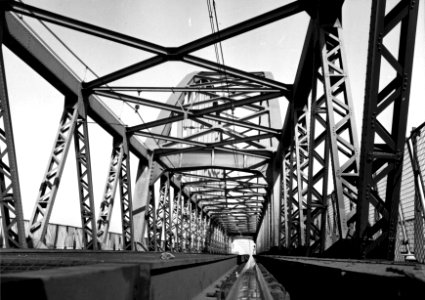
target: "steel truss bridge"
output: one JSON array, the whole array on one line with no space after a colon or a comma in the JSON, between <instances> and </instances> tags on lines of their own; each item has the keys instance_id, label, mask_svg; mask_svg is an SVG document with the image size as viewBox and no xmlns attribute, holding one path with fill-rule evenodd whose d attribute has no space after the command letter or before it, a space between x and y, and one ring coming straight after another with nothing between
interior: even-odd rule
<instances>
[{"instance_id":1,"label":"steel truss bridge","mask_svg":"<svg viewBox=\"0 0 425 300\"><path fill-rule=\"evenodd\" d=\"M402 0L389 10L385 0L372 1L362 134L359 138L355 121L342 32L341 12L344 0L304 2L300 0L177 47L166 47L15 1L1 1L0 39L4 45L64 95L64 105L53 147L30 220L24 221L10 109L3 55L0 60L0 160L0 201L4 249L2 255L4 290L18 296L27 278L38 278L45 283L46 298L55 299L46 278L52 278L66 292L65 281L76 287L79 275L91 282L90 276L101 273L108 274L101 295L110 293L109 284L124 291L123 277L128 278L144 298L191 297L200 291L188 288L185 294L174 294L177 289L171 284L168 294L160 294L166 276L179 276L176 285L185 286L200 274L211 273L201 290L243 259L228 255L232 240L239 235L255 240L258 259L280 281L300 287L297 277L307 276L314 288L299 295L325 295L320 286L323 274L342 283L335 291L342 291L357 279L375 291L367 295L392 295L396 290L384 286L395 281L405 297L424 286L425 276L418 275L413 265L391 265L403 245L418 263L424 263L424 181L416 150L418 134L413 136L406 147L407 119L419 1ZM198 57L194 52L302 12L307 12L310 18L294 82L284 83L277 81L266 71L248 72ZM22 16L77 31L152 54L149 58L89 81L78 78L53 50L22 20ZM75 147L81 217L80 250L68 251L51 250L57 245L49 237L49 222L71 144ZM90 144L96 139L88 134L88 118L99 124L113 139L108 175L100 208L94 206ZM175 87L117 86L114 82L170 61L180 61L206 70L189 74ZM405 149L410 149L415 190L414 246L408 244L404 215L400 216L403 162ZM104 99L123 101L135 109L153 108L161 110L157 120L127 126L105 104ZM118 247L125 252L108 252L107 242L113 206L120 205L122 230ZM27 271L62 266L81 271L83 275L52 270L5 274L17 266L27 266ZM173 92L165 103L139 96L144 91ZM393 77L384 85L380 84L382 77L387 75L381 66L384 59L392 69ZM390 50L385 37L393 33L398 28L396 53ZM130 177L130 153L138 159L137 178ZM287 102L287 111L281 111L281 101ZM364 270L371 267L378 271L373 275ZM152 279L147 283L141 279L145 275ZM312 271L304 276L301 268ZM357 290L352 297L363 295Z\"/></svg>"}]
</instances>

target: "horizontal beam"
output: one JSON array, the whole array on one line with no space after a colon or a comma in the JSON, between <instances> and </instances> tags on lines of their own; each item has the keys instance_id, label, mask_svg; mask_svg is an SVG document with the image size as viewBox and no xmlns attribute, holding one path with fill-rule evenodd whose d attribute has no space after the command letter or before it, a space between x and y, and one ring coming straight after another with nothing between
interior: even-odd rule
<instances>
[{"instance_id":1,"label":"horizontal beam","mask_svg":"<svg viewBox=\"0 0 425 300\"><path fill-rule=\"evenodd\" d=\"M227 74L237 77L245 79L268 87L280 89L284 94L284 96L290 99L292 92L292 85L285 84L274 80L263 77L260 77L244 71L224 65L219 64L208 60L191 55L184 55L180 60L187 63L208 69Z\"/></svg>"},{"instance_id":2,"label":"horizontal beam","mask_svg":"<svg viewBox=\"0 0 425 300\"><path fill-rule=\"evenodd\" d=\"M258 93L271 93L280 92L280 89L267 88L257 87L235 88L237 87L197 87L193 86L181 87L143 87L121 86L111 86L107 87L97 87L92 90L97 91L119 91L132 92L130 91L139 92L193 92L197 92L201 93L210 92L235 92Z\"/></svg>"},{"instance_id":3,"label":"horizontal beam","mask_svg":"<svg viewBox=\"0 0 425 300\"><path fill-rule=\"evenodd\" d=\"M106 97L112 99L129 102L135 104L137 104L153 108L165 110L179 113L183 113L182 109L180 107L166 104L161 102L147 99L139 97L132 96L111 91L103 91L95 90L94 93L96 95Z\"/></svg>"}]
</instances>

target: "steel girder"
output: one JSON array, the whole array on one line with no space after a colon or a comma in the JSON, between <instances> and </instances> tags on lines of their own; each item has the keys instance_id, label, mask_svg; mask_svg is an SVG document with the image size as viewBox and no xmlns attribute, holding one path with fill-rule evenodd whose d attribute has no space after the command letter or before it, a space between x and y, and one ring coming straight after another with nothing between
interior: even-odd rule
<instances>
[{"instance_id":1,"label":"steel girder","mask_svg":"<svg viewBox=\"0 0 425 300\"><path fill-rule=\"evenodd\" d=\"M172 242L173 237L172 226L172 204L170 190L170 174L168 173L161 178L161 191L159 195L163 197L163 201L164 221L163 220L164 228L164 241L165 239L164 248L166 251L170 251L172 248L173 240Z\"/></svg>"},{"instance_id":2,"label":"steel girder","mask_svg":"<svg viewBox=\"0 0 425 300\"><path fill-rule=\"evenodd\" d=\"M24 222L22 205L16 156L9 103L2 50L0 48L0 140L0 204L2 220L2 225L5 244L6 248L25 248L26 246ZM4 14L1 14L0 27L0 41L3 41L4 27Z\"/></svg>"},{"instance_id":3,"label":"steel girder","mask_svg":"<svg viewBox=\"0 0 425 300\"><path fill-rule=\"evenodd\" d=\"M398 213L400 198L401 177L407 119L415 37L418 9L419 3L415 1L403 0L386 13L386 0L373 1L372 8L370 38L368 54L365 103L364 108L361 151L356 226L356 235L360 242L360 248L362 256L393 259L395 245ZM396 27L400 29L397 36L398 46L398 54L394 52L387 43L387 37ZM383 71L383 58L395 74L390 82L385 82L383 76L388 73ZM376 211L378 218L377 222L370 224L369 213L371 209ZM386 181L385 187L381 195L377 189L378 182ZM390 125L386 123L383 117L389 114L391 119Z\"/></svg>"},{"instance_id":4,"label":"steel girder","mask_svg":"<svg viewBox=\"0 0 425 300\"><path fill-rule=\"evenodd\" d=\"M151 251L158 251L158 246L156 238L157 237L156 216L155 197L155 193L154 186L150 184L149 189L149 201L146 218L147 224L147 242L148 250Z\"/></svg>"},{"instance_id":5,"label":"steel girder","mask_svg":"<svg viewBox=\"0 0 425 300\"><path fill-rule=\"evenodd\" d=\"M348 218L353 215L357 192L357 184L359 163L358 158L358 143L346 63L340 24L337 20L333 26L327 25L318 26L319 31L318 54L321 60L321 66L317 78L323 86L323 95L318 95L317 83L313 83L312 100L310 110L310 116L309 132L310 136L309 149L309 172L308 177L309 185L307 193L306 240L309 253L323 252L328 245L324 245L327 237L326 228L326 221L328 194L328 166L330 162L333 180L333 191L337 205L336 215L338 232L338 236L343 239L347 238Z\"/></svg>"},{"instance_id":6,"label":"steel girder","mask_svg":"<svg viewBox=\"0 0 425 300\"><path fill-rule=\"evenodd\" d=\"M279 245L281 245L285 248L289 248L290 244L289 223L289 201L288 192L291 186L290 171L289 169L291 168L290 161L285 156L281 156L282 171L281 184L281 189L280 208L279 213L280 211L279 241Z\"/></svg>"},{"instance_id":7,"label":"steel girder","mask_svg":"<svg viewBox=\"0 0 425 300\"><path fill-rule=\"evenodd\" d=\"M60 121L53 148L49 160L39 191L36 202L30 221L29 234L32 240L34 247L45 247L44 242L48 224L56 196L59 186L60 180L64 167L71 141L75 128L78 117L78 108L79 102L69 98L65 100L64 110Z\"/></svg>"},{"instance_id":8,"label":"steel girder","mask_svg":"<svg viewBox=\"0 0 425 300\"><path fill-rule=\"evenodd\" d=\"M98 250L96 218L94 203L92 176L91 165L89 141L86 108L86 104L81 95L78 100L79 102L79 111L76 126L74 132L74 142L76 157L76 161L78 181L80 206L82 227L82 231L83 245L84 249Z\"/></svg>"},{"instance_id":9,"label":"steel girder","mask_svg":"<svg viewBox=\"0 0 425 300\"><path fill-rule=\"evenodd\" d=\"M296 122L294 125L295 135L292 148L285 158L289 160L288 174L290 183L289 187L287 200L289 201L288 218L289 248L304 247L305 245L305 214L307 207L307 202L308 168L308 125L308 111L307 108L303 112L299 112L300 116L295 118Z\"/></svg>"},{"instance_id":10,"label":"steel girder","mask_svg":"<svg viewBox=\"0 0 425 300\"><path fill-rule=\"evenodd\" d=\"M121 167L119 175L120 193L121 215L121 220L123 239L123 250L135 250L136 248L134 232L134 228L132 192L131 184L130 163L130 154L127 143L125 141L123 144L123 156L121 162Z\"/></svg>"},{"instance_id":11,"label":"steel girder","mask_svg":"<svg viewBox=\"0 0 425 300\"><path fill-rule=\"evenodd\" d=\"M182 221L181 212L181 193L180 191L176 193L176 191L174 188L174 195L172 204L171 227L171 251L176 252L181 252L181 225Z\"/></svg>"},{"instance_id":12,"label":"steel girder","mask_svg":"<svg viewBox=\"0 0 425 300\"><path fill-rule=\"evenodd\" d=\"M114 205L117 186L120 185L120 196L121 218L123 245L123 250L135 250L136 246L135 242L134 233L133 215L131 191L131 182L129 166L130 163L129 158L130 155L127 142L116 139L114 138L109 169L104 192L97 223L97 239L100 244L104 243L107 237L109 230L110 222Z\"/></svg>"},{"instance_id":13,"label":"steel girder","mask_svg":"<svg viewBox=\"0 0 425 300\"><path fill-rule=\"evenodd\" d=\"M358 165L358 150L356 129L354 121L353 108L341 36L340 21L336 15L331 22L320 14L313 14L314 21L310 24L308 38L300 66L304 69L308 63L310 71L306 73L301 71L297 77L306 79L307 75L311 76L310 84L303 85L311 95L304 90L298 104L294 102L290 114L295 123L293 144L285 156L282 166L285 178L283 182L283 200L280 217L282 227L280 234L281 243L288 249L305 248L306 254L321 253L329 246L326 242L331 232L327 232L327 225L332 218L337 221L338 238L347 238L348 219L353 215L357 191ZM333 195L337 205L335 210L328 209L328 195L331 185L333 189ZM329 180L329 171L333 178L332 186ZM306 56L309 50L312 57ZM305 103L304 108L300 103Z\"/></svg>"},{"instance_id":14,"label":"steel girder","mask_svg":"<svg viewBox=\"0 0 425 300\"><path fill-rule=\"evenodd\" d=\"M104 243L107 237L109 231L110 221L115 200L116 188L117 188L121 172L121 168L124 154L123 142L119 140L114 140L112 150L108 173L106 181L105 188L103 195L103 199L100 207L100 211L97 222L98 227L97 229L98 239L100 243Z\"/></svg>"}]
</instances>

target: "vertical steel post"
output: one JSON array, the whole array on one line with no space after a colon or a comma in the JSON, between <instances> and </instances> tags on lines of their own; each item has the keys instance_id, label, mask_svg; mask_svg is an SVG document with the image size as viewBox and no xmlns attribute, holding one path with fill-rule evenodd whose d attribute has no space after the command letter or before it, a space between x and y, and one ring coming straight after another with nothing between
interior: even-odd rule
<instances>
[{"instance_id":1,"label":"vertical steel post","mask_svg":"<svg viewBox=\"0 0 425 300\"><path fill-rule=\"evenodd\" d=\"M357 190L358 166L358 143L349 83L339 20L338 19L330 25L318 23L317 27L319 40L317 54L321 59L321 72L313 76L312 90L310 106L309 141L309 168L307 198L306 242L308 249L308 253L320 253L324 251L326 238L326 212L328 188L328 167L330 155L334 192L337 203L337 214L339 238L347 238L347 215L353 209ZM318 95L317 80L323 82L323 95ZM313 58L314 65L317 59Z\"/></svg>"},{"instance_id":2,"label":"vertical steel post","mask_svg":"<svg viewBox=\"0 0 425 300\"><path fill-rule=\"evenodd\" d=\"M172 220L170 194L170 174L168 171L165 176L161 177L161 192L163 196L163 211L164 241L164 250L169 252L172 248Z\"/></svg>"},{"instance_id":3,"label":"vertical steel post","mask_svg":"<svg viewBox=\"0 0 425 300\"><path fill-rule=\"evenodd\" d=\"M180 208L180 189L176 194L176 189L174 189L173 201L172 210L172 218L171 216L172 222L172 226L171 230L172 238L171 237L172 245L172 251L180 252L179 248L179 242L180 244L179 237L180 216L179 214Z\"/></svg>"},{"instance_id":4,"label":"vertical steel post","mask_svg":"<svg viewBox=\"0 0 425 300\"><path fill-rule=\"evenodd\" d=\"M273 181L273 186L271 198L272 202L272 229L271 231L272 235L271 239L272 243L271 247L278 247L280 238L280 218L281 208L282 186L282 176L281 171L274 175ZM280 163L276 161L275 163Z\"/></svg>"},{"instance_id":5,"label":"vertical steel post","mask_svg":"<svg viewBox=\"0 0 425 300\"><path fill-rule=\"evenodd\" d=\"M359 241L361 256L378 257L392 260L394 255L397 227L404 148L412 73L413 56L419 1L403 0L386 13L386 0L377 0L372 2L372 7L367 68L365 102L364 106L362 138L358 192L356 235ZM389 50L386 37L392 32L398 32L398 52L397 57ZM382 57L386 60L395 75L387 84L383 79L385 75L388 79L388 71L383 72L381 66ZM368 218L371 205L379 215L379 220L370 226ZM380 182L385 182L385 189L380 194L377 188ZM388 126L388 114L391 119Z\"/></svg>"},{"instance_id":6,"label":"vertical steel post","mask_svg":"<svg viewBox=\"0 0 425 300\"><path fill-rule=\"evenodd\" d=\"M334 26L322 26L320 30L320 47L322 63L322 69L328 121L328 133L332 167L334 183L334 192L337 198L338 210L338 223L341 238L345 238L347 234L347 220L346 216L351 211L350 206L355 201L354 198L357 194L357 184L359 164L358 159L358 143L349 80L346 63L340 23L337 21Z\"/></svg>"},{"instance_id":7,"label":"vertical steel post","mask_svg":"<svg viewBox=\"0 0 425 300\"><path fill-rule=\"evenodd\" d=\"M193 222L194 222L193 218L192 207L192 203L189 197L188 202L188 213L189 217L188 236L188 244L189 252L192 253L193 251Z\"/></svg>"},{"instance_id":8,"label":"vertical steel post","mask_svg":"<svg viewBox=\"0 0 425 300\"><path fill-rule=\"evenodd\" d=\"M166 234L165 229L166 223L167 197L168 199L167 187L166 176L161 176L160 181L160 186L159 199L157 208L156 213L156 221L155 225L156 229L156 234L155 239L157 246L156 251L164 251L165 245ZM164 236L164 240L162 239Z\"/></svg>"},{"instance_id":9,"label":"vertical steel post","mask_svg":"<svg viewBox=\"0 0 425 300\"><path fill-rule=\"evenodd\" d=\"M123 141L114 138L108 174L103 195L103 199L101 203L100 212L97 222L98 227L97 228L98 241L102 244L106 242L107 236L109 231L110 221L112 214L114 203L116 191L120 175L123 156Z\"/></svg>"},{"instance_id":10,"label":"vertical steel post","mask_svg":"<svg viewBox=\"0 0 425 300\"><path fill-rule=\"evenodd\" d=\"M64 167L78 115L78 102L74 101L77 99L67 97L65 101L64 109L56 136L52 152L50 156L46 171L41 184L34 209L30 221L30 235L34 247L45 247L45 237L47 230L48 224L60 182L61 177Z\"/></svg>"},{"instance_id":11,"label":"vertical steel post","mask_svg":"<svg viewBox=\"0 0 425 300\"><path fill-rule=\"evenodd\" d=\"M183 220L183 240L184 252L189 252L190 250L190 204L190 200L188 199L185 200L183 197L182 201L183 205L183 216L182 214Z\"/></svg>"},{"instance_id":12,"label":"vertical steel post","mask_svg":"<svg viewBox=\"0 0 425 300\"><path fill-rule=\"evenodd\" d=\"M0 49L0 140L0 205L1 211L3 232L6 248L27 248L25 237L24 218L23 213L18 172L10 109L7 89L6 78L2 49ZM0 39L1 45L3 40L3 33L5 21L4 18L4 12L2 12L0 23Z\"/></svg>"},{"instance_id":13,"label":"vertical steel post","mask_svg":"<svg viewBox=\"0 0 425 300\"><path fill-rule=\"evenodd\" d=\"M144 250L149 249L145 240L145 235L147 226L147 222L146 222L149 218L148 214L149 202L149 189L150 173L149 163L141 159L139 161L137 172L132 200L132 209L134 237L134 240L136 244L137 250Z\"/></svg>"},{"instance_id":14,"label":"vertical steel post","mask_svg":"<svg viewBox=\"0 0 425 300\"><path fill-rule=\"evenodd\" d=\"M157 245L156 238L157 234L156 221L157 216L156 215L155 194L155 190L154 183L150 183L152 184L149 184L149 200L148 209L146 217L147 221L147 227L148 247L149 251L157 251Z\"/></svg>"},{"instance_id":15,"label":"vertical steel post","mask_svg":"<svg viewBox=\"0 0 425 300\"><path fill-rule=\"evenodd\" d=\"M177 230L178 252L183 252L184 248L184 241L185 243L184 236L184 198L182 194L182 190L180 189L178 193L178 200L177 198L179 210L178 211L178 223Z\"/></svg>"},{"instance_id":16,"label":"vertical steel post","mask_svg":"<svg viewBox=\"0 0 425 300\"><path fill-rule=\"evenodd\" d=\"M295 140L294 144L295 150L295 160L294 158L295 167L296 187L292 191L292 197L297 200L295 201L298 205L297 209L298 215L297 214L298 243L297 247L301 247L305 246L305 211L307 203L305 187L308 185L308 179L305 171L308 166L308 127L307 121L308 110L304 110L304 112L297 112L297 118L295 118Z\"/></svg>"},{"instance_id":17,"label":"vertical steel post","mask_svg":"<svg viewBox=\"0 0 425 300\"><path fill-rule=\"evenodd\" d=\"M288 193L289 185L289 176L287 168L287 162L286 155L283 155L281 163L282 165L281 191L279 208L280 206L280 218L279 241L279 245L284 248L289 248L289 242L288 219L288 205L289 197Z\"/></svg>"},{"instance_id":18,"label":"vertical steel post","mask_svg":"<svg viewBox=\"0 0 425 300\"><path fill-rule=\"evenodd\" d=\"M89 135L87 123L86 102L84 96L80 94L78 101L79 101L78 116L76 125L74 131L74 141L78 182L81 218L82 226L82 240L84 249L89 249L98 250L96 218L94 203L93 185L92 178L91 163L89 141Z\"/></svg>"},{"instance_id":19,"label":"vertical steel post","mask_svg":"<svg viewBox=\"0 0 425 300\"><path fill-rule=\"evenodd\" d=\"M131 181L130 164L130 153L128 145L128 141L124 141L123 146L123 153L122 157L120 173L119 177L120 187L120 197L122 226L123 242L123 250L135 250L136 248L134 234L133 210L132 203Z\"/></svg>"},{"instance_id":20,"label":"vertical steel post","mask_svg":"<svg viewBox=\"0 0 425 300\"><path fill-rule=\"evenodd\" d=\"M295 185L296 179L296 175L294 165L294 149L292 145L291 148L285 156L285 162L287 166L288 178L288 185L287 208L287 218L286 223L288 235L287 241L288 239L287 248L291 249L296 245L296 241L298 238L298 233L297 226L295 223L297 219L298 207L298 203L294 197L294 193L293 190Z\"/></svg>"}]
</instances>

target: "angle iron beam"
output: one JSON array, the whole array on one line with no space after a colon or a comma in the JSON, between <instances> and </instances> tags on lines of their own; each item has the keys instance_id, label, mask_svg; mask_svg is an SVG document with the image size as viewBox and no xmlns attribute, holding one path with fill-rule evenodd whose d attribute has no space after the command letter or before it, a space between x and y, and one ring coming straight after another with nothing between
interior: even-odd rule
<instances>
[{"instance_id":1,"label":"angle iron beam","mask_svg":"<svg viewBox=\"0 0 425 300\"><path fill-rule=\"evenodd\" d=\"M0 204L2 220L2 231L6 248L26 248L25 232L23 215L23 211L20 188L15 147L7 86L3 55L2 49L0 49L0 180ZM3 41L4 22L4 13L1 13L0 28L0 41Z\"/></svg>"},{"instance_id":2,"label":"angle iron beam","mask_svg":"<svg viewBox=\"0 0 425 300\"><path fill-rule=\"evenodd\" d=\"M123 141L123 154L121 162L121 167L119 175L120 191L121 220L123 240L123 250L136 250L135 238L134 231L133 208L131 177L130 166L130 154L127 141ZM140 226L142 224L137 224Z\"/></svg>"},{"instance_id":3,"label":"angle iron beam","mask_svg":"<svg viewBox=\"0 0 425 300\"><path fill-rule=\"evenodd\" d=\"M129 102L129 103L138 104L149 107L159 109L166 110L174 112L183 114L184 112L180 107L172 105L165 104L160 102L142 98L114 92L115 91L97 91L97 90L93 92L95 95L102 96L112 99Z\"/></svg>"},{"instance_id":4,"label":"angle iron beam","mask_svg":"<svg viewBox=\"0 0 425 300\"><path fill-rule=\"evenodd\" d=\"M87 124L86 103L81 95L78 100L79 102L79 109L77 121L74 131L74 142L76 157L76 166L77 170L79 194L82 229L82 240L84 249L89 249L98 250L96 218L94 200L90 152L88 127Z\"/></svg>"},{"instance_id":5,"label":"angle iron beam","mask_svg":"<svg viewBox=\"0 0 425 300\"><path fill-rule=\"evenodd\" d=\"M87 92L91 91L93 89L128 76L141 71L146 70L161 64L167 61L166 57L162 55L158 55L120 69L100 77L89 82L83 82L82 85L83 89ZM111 88L105 89L111 91Z\"/></svg>"},{"instance_id":6,"label":"angle iron beam","mask_svg":"<svg viewBox=\"0 0 425 300\"><path fill-rule=\"evenodd\" d=\"M113 139L112 151L110 161L109 168L104 191L103 195L103 199L100 206L100 210L99 215L97 221L97 234L98 242L102 244L106 242L109 231L110 222L113 210L117 185L118 185L121 169L124 149L123 148L123 141L117 139Z\"/></svg>"},{"instance_id":7,"label":"angle iron beam","mask_svg":"<svg viewBox=\"0 0 425 300\"><path fill-rule=\"evenodd\" d=\"M147 242L149 251L157 251L158 249L156 241L156 235L157 237L156 230L157 232L156 223L156 215L155 194L155 188L153 184L149 184L149 201L146 220L147 218L147 236L148 240Z\"/></svg>"},{"instance_id":8,"label":"angle iron beam","mask_svg":"<svg viewBox=\"0 0 425 300\"><path fill-rule=\"evenodd\" d=\"M53 147L46 170L39 191L36 202L30 221L29 234L32 240L34 247L44 247L45 243L45 237L50 217L56 197L65 163L78 116L78 101L75 99L66 98L63 112Z\"/></svg>"},{"instance_id":9,"label":"angle iron beam","mask_svg":"<svg viewBox=\"0 0 425 300\"><path fill-rule=\"evenodd\" d=\"M417 18L419 2L403 0L388 13L385 12L386 0L373 1L372 7L371 26L369 44L366 83L366 98L364 110L359 180L356 231L361 255L372 256L389 259L393 259L396 236L398 209L400 198L401 177L409 99ZM376 112L382 100L379 96L379 84L381 76L381 60L383 56L382 49L386 47L384 43L384 38L394 27L395 23L400 24L400 30L398 38L399 47L397 60L399 65L396 75L398 83L397 89L401 90L399 97L394 97L392 115L391 142L393 146L389 153L397 155L398 160L381 158L382 161L386 161L391 170L386 176L385 207L389 218L377 224L381 233L379 237L375 239L368 235L368 220L369 204L373 205L370 198L377 183L374 178L379 175L379 171L373 171L373 164L377 159L374 154L377 142L375 138L376 130L380 123ZM401 18L397 17L399 11L406 8L407 14L402 14ZM366 246L367 241L373 243Z\"/></svg>"}]
</instances>

